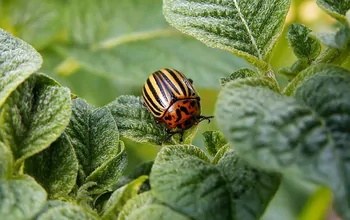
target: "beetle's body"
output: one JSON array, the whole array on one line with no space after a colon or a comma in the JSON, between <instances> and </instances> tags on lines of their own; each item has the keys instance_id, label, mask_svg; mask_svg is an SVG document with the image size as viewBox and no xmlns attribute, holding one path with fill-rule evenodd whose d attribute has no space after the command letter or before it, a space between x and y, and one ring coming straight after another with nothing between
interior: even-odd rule
<instances>
[{"instance_id":1,"label":"beetle's body","mask_svg":"<svg viewBox=\"0 0 350 220\"><path fill-rule=\"evenodd\" d=\"M192 84L192 80L188 79L181 73L173 69L162 69L155 72L147 79L142 91L144 103L148 109L157 119L157 123L166 123L168 131L174 128L180 129L180 132L174 132L182 134L184 130L189 128L198 123L204 119L212 118L212 116L209 117L201 116L200 98Z\"/></svg>"}]
</instances>

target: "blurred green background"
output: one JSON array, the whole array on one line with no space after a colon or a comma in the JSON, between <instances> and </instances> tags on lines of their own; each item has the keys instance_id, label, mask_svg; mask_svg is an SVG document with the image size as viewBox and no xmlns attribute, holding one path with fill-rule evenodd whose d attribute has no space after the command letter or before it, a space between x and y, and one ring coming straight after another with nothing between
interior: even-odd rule
<instances>
[{"instance_id":1,"label":"blurred green background","mask_svg":"<svg viewBox=\"0 0 350 220\"><path fill-rule=\"evenodd\" d=\"M40 52L44 61L41 71L49 75L65 86L69 87L71 91L95 106L102 106L112 101L118 96L127 94L140 95L141 87L148 76L155 70L165 67L175 68L194 80L194 84L202 98L202 110L204 115L213 115L215 103L220 86L219 78L230 74L241 67L251 66L242 59L230 53L208 47L191 37L182 34L168 25L162 14L162 0L156 0L29 0L0 0L0 27L29 43ZM336 28L335 20L324 13L316 4L315 0L294 0L286 21L286 26L292 22L301 23L318 32L324 32ZM136 144L129 140L125 140L129 156L128 172L142 161L152 160L160 148L144 144ZM296 59L288 45L286 38L286 27L275 49L271 64L274 70L292 65ZM212 124L201 123L194 144L203 148L201 132L215 129L215 119ZM284 86L287 82L285 78L278 76L279 83Z\"/></svg>"}]
</instances>

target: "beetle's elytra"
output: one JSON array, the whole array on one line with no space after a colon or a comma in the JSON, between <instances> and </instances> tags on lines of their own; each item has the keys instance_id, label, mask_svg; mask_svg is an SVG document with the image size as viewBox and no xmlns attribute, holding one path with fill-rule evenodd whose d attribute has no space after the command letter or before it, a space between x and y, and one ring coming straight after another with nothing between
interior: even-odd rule
<instances>
[{"instance_id":1,"label":"beetle's elytra","mask_svg":"<svg viewBox=\"0 0 350 220\"><path fill-rule=\"evenodd\" d=\"M206 119L209 123L211 118L214 116L201 116L200 98L192 84L192 80L187 78L177 70L165 68L167 69L161 69L151 74L144 84L142 91L144 104L147 108L157 119L157 123L167 123L167 131L169 135L165 138L163 142L170 138L173 134L180 133L181 135L180 141L182 141L183 131ZM178 131L170 131L176 127Z\"/></svg>"}]
</instances>

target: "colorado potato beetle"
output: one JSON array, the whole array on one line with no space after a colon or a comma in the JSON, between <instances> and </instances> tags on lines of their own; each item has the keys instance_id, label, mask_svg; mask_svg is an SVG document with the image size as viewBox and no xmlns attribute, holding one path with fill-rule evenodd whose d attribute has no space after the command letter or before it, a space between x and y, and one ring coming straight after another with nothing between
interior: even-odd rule
<instances>
[{"instance_id":1,"label":"colorado potato beetle","mask_svg":"<svg viewBox=\"0 0 350 220\"><path fill-rule=\"evenodd\" d=\"M175 69L171 69L165 68L166 69L161 69L151 74L144 84L142 91L143 100L147 108L157 119L156 123L166 123L168 136L162 141L164 142L176 133L180 133L180 141L182 142L184 131L204 120L208 120L208 124L213 116L201 116L200 98L193 85L193 81ZM176 128L176 131L171 131Z\"/></svg>"}]
</instances>

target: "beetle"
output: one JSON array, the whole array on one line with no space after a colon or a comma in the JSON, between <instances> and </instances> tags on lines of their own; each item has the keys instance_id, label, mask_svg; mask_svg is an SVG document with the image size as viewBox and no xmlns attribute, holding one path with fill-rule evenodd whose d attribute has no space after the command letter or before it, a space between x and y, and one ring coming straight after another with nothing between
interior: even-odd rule
<instances>
[{"instance_id":1,"label":"beetle","mask_svg":"<svg viewBox=\"0 0 350 220\"><path fill-rule=\"evenodd\" d=\"M168 136L162 141L164 142L175 134L180 133L180 142L183 142L183 135L184 131L204 120L208 120L210 124L210 118L214 118L214 116L205 116L201 115L200 97L193 85L193 81L185 76L185 75L174 69L164 68L152 73L146 81L142 89L142 93L143 101L148 110L157 118L156 123L164 123L168 125L166 129ZM171 131L176 128L176 131Z\"/></svg>"}]
</instances>

